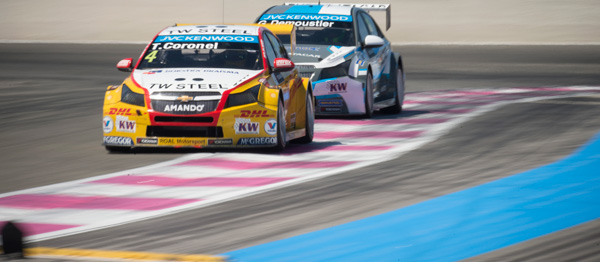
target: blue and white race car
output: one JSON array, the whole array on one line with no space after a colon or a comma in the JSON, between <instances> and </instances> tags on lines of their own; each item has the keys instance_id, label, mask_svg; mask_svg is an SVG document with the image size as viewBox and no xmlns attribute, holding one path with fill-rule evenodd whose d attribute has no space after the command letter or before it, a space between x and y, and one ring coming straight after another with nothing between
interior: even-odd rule
<instances>
[{"instance_id":1,"label":"blue and white race car","mask_svg":"<svg viewBox=\"0 0 600 262\"><path fill-rule=\"evenodd\" d=\"M293 55L291 57L303 77L311 77L316 101L315 110L316 115L363 115L368 118L372 116L374 110L380 110L389 113L401 113L404 99L404 72L401 56L392 51L391 43L387 40L373 18L369 15L368 11L387 11L387 29L390 23L390 5L386 4L286 4L271 7L257 18L256 23L265 25L274 24L293 24L296 28L296 34L289 37L278 35ZM294 37L296 45L292 49L289 38Z\"/></svg>"}]
</instances>

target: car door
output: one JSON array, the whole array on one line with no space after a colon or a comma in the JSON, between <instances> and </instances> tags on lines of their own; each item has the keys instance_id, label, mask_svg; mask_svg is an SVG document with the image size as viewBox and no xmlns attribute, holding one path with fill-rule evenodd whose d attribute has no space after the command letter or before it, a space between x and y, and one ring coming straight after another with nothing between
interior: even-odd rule
<instances>
[{"instance_id":1,"label":"car door","mask_svg":"<svg viewBox=\"0 0 600 262\"><path fill-rule=\"evenodd\" d=\"M383 38L385 45L378 47L371 47L365 48L365 52L369 58L369 62L372 68L373 78L375 86L374 91L374 102L378 102L387 99L389 94L388 93L387 78L382 75L387 71L389 76L389 61L391 46L390 42L386 40L384 36L370 15L363 11L358 11L359 23L364 23L364 25L359 25L359 32L363 31L362 41L364 42L365 34L365 30L367 35L373 35Z\"/></svg>"},{"instance_id":2,"label":"car door","mask_svg":"<svg viewBox=\"0 0 600 262\"><path fill-rule=\"evenodd\" d=\"M265 31L263 34L263 40L270 71L270 76L267 80L271 86L277 86L281 91L283 97L284 107L286 111L286 129L295 128L295 113L293 110L289 110L291 101L295 100L293 96L296 92L290 85L293 75L294 70L282 72L274 72L274 62L275 58L284 58L289 59L287 52L283 44L269 31Z\"/></svg>"}]
</instances>

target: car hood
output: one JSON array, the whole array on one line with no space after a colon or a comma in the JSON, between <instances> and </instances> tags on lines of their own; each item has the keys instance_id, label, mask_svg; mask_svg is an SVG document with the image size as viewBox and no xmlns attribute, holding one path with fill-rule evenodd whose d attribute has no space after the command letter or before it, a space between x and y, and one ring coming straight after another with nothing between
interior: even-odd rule
<instances>
[{"instance_id":1,"label":"car hood","mask_svg":"<svg viewBox=\"0 0 600 262\"><path fill-rule=\"evenodd\" d=\"M293 62L300 65L311 65L316 67L314 68L324 68L334 66L346 60L351 58L356 51L356 46L344 46L322 45L297 45L291 57Z\"/></svg>"},{"instance_id":2,"label":"car hood","mask_svg":"<svg viewBox=\"0 0 600 262\"><path fill-rule=\"evenodd\" d=\"M262 72L262 70L248 70L230 69L208 68L169 68L167 69L136 69L133 73L133 79L142 87L149 90L152 94L153 91L185 92L194 91L217 91L222 92L226 90L237 86L245 81L254 77Z\"/></svg>"}]
</instances>

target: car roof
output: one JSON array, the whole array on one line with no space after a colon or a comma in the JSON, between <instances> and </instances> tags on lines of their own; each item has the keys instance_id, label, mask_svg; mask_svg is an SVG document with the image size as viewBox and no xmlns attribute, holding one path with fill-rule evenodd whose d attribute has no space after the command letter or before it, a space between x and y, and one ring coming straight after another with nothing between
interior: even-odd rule
<instances>
[{"instance_id":1,"label":"car roof","mask_svg":"<svg viewBox=\"0 0 600 262\"><path fill-rule=\"evenodd\" d=\"M313 4L296 4L294 5L290 4L288 5L283 5L275 6L266 11L264 14L317 14L340 15L351 15L353 6L349 5L331 4L311 5Z\"/></svg>"},{"instance_id":2,"label":"car roof","mask_svg":"<svg viewBox=\"0 0 600 262\"><path fill-rule=\"evenodd\" d=\"M257 36L259 33L259 27L250 25L209 25L187 24L177 24L174 26L172 26L165 28L157 35L216 35L214 34L223 35L250 35Z\"/></svg>"}]
</instances>

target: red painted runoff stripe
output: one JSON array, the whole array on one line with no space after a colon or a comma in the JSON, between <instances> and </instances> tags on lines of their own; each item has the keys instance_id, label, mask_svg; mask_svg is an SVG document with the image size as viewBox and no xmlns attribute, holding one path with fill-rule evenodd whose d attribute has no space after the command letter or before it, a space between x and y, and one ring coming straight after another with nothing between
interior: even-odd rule
<instances>
[{"instance_id":1,"label":"red painted runoff stripe","mask_svg":"<svg viewBox=\"0 0 600 262\"><path fill-rule=\"evenodd\" d=\"M367 131L345 132L336 132L332 131L330 132L320 132L315 134L315 139L324 139L347 138L413 138L417 137L423 133L423 131Z\"/></svg>"},{"instance_id":2,"label":"red painted runoff stripe","mask_svg":"<svg viewBox=\"0 0 600 262\"><path fill-rule=\"evenodd\" d=\"M14 224L23 232L24 236L28 236L40 234L50 232L67 229L77 227L81 225L52 224L44 223L23 223L19 222ZM0 221L0 228L3 228L6 221Z\"/></svg>"},{"instance_id":3,"label":"red painted runoff stripe","mask_svg":"<svg viewBox=\"0 0 600 262\"><path fill-rule=\"evenodd\" d=\"M393 148L393 146L380 146L358 145L339 145L323 146L319 146L308 144L310 145L305 145L294 147L290 147L286 149L283 155L290 155L302 153L316 152L325 151L382 151L387 150Z\"/></svg>"},{"instance_id":4,"label":"red painted runoff stripe","mask_svg":"<svg viewBox=\"0 0 600 262\"><path fill-rule=\"evenodd\" d=\"M222 168L239 170L258 169L270 169L293 168L332 168L341 167L355 163L355 161L293 161L271 162L255 162L237 161L222 159L197 159L195 160L189 160L175 165L180 166L208 166Z\"/></svg>"},{"instance_id":5,"label":"red painted runoff stripe","mask_svg":"<svg viewBox=\"0 0 600 262\"><path fill-rule=\"evenodd\" d=\"M596 92L599 90L580 90L576 88L568 87L557 88L555 87L517 87L513 89L517 89L533 91L568 91L566 92L575 91L592 92Z\"/></svg>"},{"instance_id":6,"label":"red painted runoff stripe","mask_svg":"<svg viewBox=\"0 0 600 262\"><path fill-rule=\"evenodd\" d=\"M483 95L492 95L501 94L501 92L497 91L455 91L451 92L447 92L450 94L470 95L482 96Z\"/></svg>"},{"instance_id":7,"label":"red painted runoff stripe","mask_svg":"<svg viewBox=\"0 0 600 262\"><path fill-rule=\"evenodd\" d=\"M476 109L470 108L466 108L462 109L446 109L436 110L432 110L428 111L431 113L442 114L464 114L469 113L475 110Z\"/></svg>"},{"instance_id":8,"label":"red painted runoff stripe","mask_svg":"<svg viewBox=\"0 0 600 262\"><path fill-rule=\"evenodd\" d=\"M105 197L89 196L83 197L79 196L61 195L23 194L21 195L16 195L0 198L0 206L6 206L30 209L51 209L55 208L76 209L104 209L127 210L158 210L182 205L200 201L200 199L176 199L154 198L135 198L113 197Z\"/></svg>"},{"instance_id":9,"label":"red painted runoff stripe","mask_svg":"<svg viewBox=\"0 0 600 262\"><path fill-rule=\"evenodd\" d=\"M447 121L450 119L436 118L402 118L398 119L383 119L361 120L354 120L332 119L320 119L316 120L316 123L321 124L331 124L354 125L379 125L402 124L433 124L442 123Z\"/></svg>"},{"instance_id":10,"label":"red painted runoff stripe","mask_svg":"<svg viewBox=\"0 0 600 262\"><path fill-rule=\"evenodd\" d=\"M403 104L415 104L436 105L487 105L491 103L492 102L482 102L462 101L450 101L430 100L408 100L403 102L405 103Z\"/></svg>"},{"instance_id":11,"label":"red painted runoff stripe","mask_svg":"<svg viewBox=\"0 0 600 262\"><path fill-rule=\"evenodd\" d=\"M177 187L199 187L203 186L224 187L250 187L267 185L291 179L294 177L209 177L188 179L159 176L145 176L120 176L88 182L91 183L106 183L113 184L136 185L164 186L166 187L170 186Z\"/></svg>"}]
</instances>

